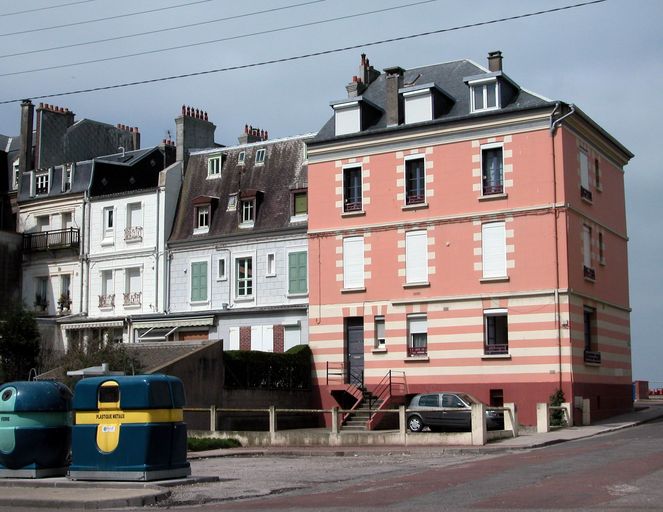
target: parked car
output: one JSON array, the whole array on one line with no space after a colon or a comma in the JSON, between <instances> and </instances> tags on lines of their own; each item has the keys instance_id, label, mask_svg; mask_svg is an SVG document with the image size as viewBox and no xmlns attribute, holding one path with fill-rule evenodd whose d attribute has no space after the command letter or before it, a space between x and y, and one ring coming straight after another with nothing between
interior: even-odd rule
<instances>
[{"instance_id":1,"label":"parked car","mask_svg":"<svg viewBox=\"0 0 663 512\"><path fill-rule=\"evenodd\" d=\"M478 399L466 393L456 392L436 392L416 395L411 401L407 410L407 426L413 432L420 432L427 426L433 431L439 430L450 431L464 431L471 430L471 405L481 403ZM487 430L502 430L504 426L504 419L502 411L487 410L485 415L486 419Z\"/></svg>"}]
</instances>

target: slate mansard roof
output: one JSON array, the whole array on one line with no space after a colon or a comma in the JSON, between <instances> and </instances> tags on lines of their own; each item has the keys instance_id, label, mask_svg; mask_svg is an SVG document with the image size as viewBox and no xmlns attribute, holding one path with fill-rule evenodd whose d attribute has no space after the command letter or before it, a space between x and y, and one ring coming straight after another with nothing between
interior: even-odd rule
<instances>
[{"instance_id":1,"label":"slate mansard roof","mask_svg":"<svg viewBox=\"0 0 663 512\"><path fill-rule=\"evenodd\" d=\"M486 69L468 60L460 60L405 70L403 76L404 89L416 90L417 86L431 85L450 99L450 108L430 121L408 125L401 124L397 126L387 127L386 112L387 93L386 88L387 79L385 73L381 73L361 94L361 98L377 108L377 115L373 123L360 132L338 136L338 138L350 138L382 131L400 129L411 126L431 125L499 114L554 106L555 102L542 97L521 88L501 71L491 73ZM509 103L496 110L475 113L471 113L470 102L470 88L466 82L468 78L475 79L497 77L510 85L514 93ZM335 120L333 115L319 132L313 143L335 139ZM353 99L348 97L345 101Z\"/></svg>"},{"instance_id":2,"label":"slate mansard roof","mask_svg":"<svg viewBox=\"0 0 663 512\"><path fill-rule=\"evenodd\" d=\"M223 236L256 234L292 228L306 231L306 222L291 222L293 191L306 189L308 185L305 152L306 141L312 140L314 133L289 138L269 140L230 147L193 151L190 156L178 204L178 208L169 243L202 240ZM194 234L194 213L197 204L211 204L209 231L204 234ZM240 227L241 200L255 197L257 210L253 227ZM208 177L208 159L221 156L221 168L220 177ZM237 207L233 211L228 209L229 197L237 193ZM264 164L256 164L256 153L260 150L265 150ZM241 152L244 152L244 164L237 163Z\"/></svg>"}]
</instances>

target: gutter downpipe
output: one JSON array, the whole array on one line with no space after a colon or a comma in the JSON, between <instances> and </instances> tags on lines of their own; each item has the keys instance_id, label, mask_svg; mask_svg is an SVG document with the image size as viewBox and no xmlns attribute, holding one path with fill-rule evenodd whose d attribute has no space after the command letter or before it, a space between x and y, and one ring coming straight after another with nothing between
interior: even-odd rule
<instances>
[{"instance_id":1,"label":"gutter downpipe","mask_svg":"<svg viewBox=\"0 0 663 512\"><path fill-rule=\"evenodd\" d=\"M554 119L555 114L561 106L561 102L558 101L550 115L550 128L552 161L553 179L553 203L552 207L553 211L554 227L555 255L555 287L554 294L558 351L558 360L559 388L561 391L563 382L562 373L562 344L561 321L561 308L559 296L560 279L559 256L559 236L558 223L559 211L557 207L557 173L555 143L555 135L557 127L560 126L562 121L575 113L575 105L569 104L570 111L558 118ZM570 374L571 384L573 383L573 373L571 370Z\"/></svg>"}]
</instances>

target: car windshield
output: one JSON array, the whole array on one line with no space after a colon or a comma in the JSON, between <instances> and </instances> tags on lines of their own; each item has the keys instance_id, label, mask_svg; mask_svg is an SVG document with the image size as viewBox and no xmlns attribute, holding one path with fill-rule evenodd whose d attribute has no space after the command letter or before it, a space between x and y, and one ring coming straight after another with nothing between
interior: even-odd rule
<instances>
[{"instance_id":1,"label":"car windshield","mask_svg":"<svg viewBox=\"0 0 663 512\"><path fill-rule=\"evenodd\" d=\"M466 404L470 405L482 403L479 400L469 394L459 393L457 396L463 400Z\"/></svg>"}]
</instances>

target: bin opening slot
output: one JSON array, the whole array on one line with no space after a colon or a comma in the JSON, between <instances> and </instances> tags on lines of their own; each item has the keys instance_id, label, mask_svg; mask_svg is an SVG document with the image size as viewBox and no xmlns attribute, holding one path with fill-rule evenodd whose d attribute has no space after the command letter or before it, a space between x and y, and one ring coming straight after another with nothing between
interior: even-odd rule
<instances>
[{"instance_id":1,"label":"bin opening slot","mask_svg":"<svg viewBox=\"0 0 663 512\"><path fill-rule=\"evenodd\" d=\"M119 386L114 385L112 386L103 386L99 388L98 397L99 403L118 403L120 399L119 392Z\"/></svg>"}]
</instances>

